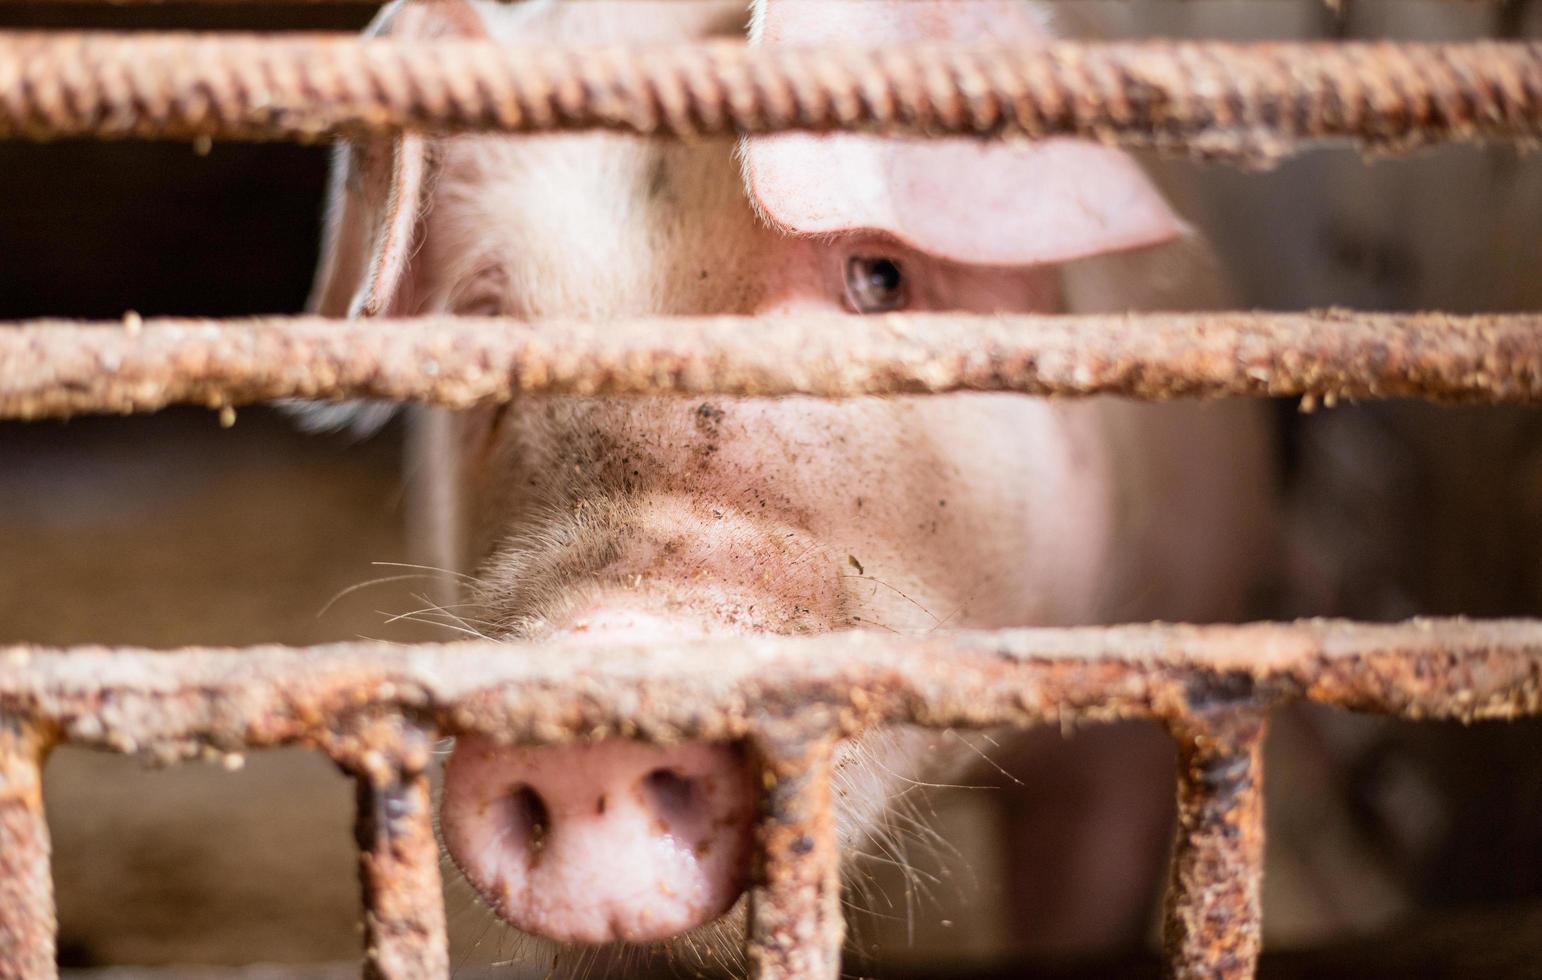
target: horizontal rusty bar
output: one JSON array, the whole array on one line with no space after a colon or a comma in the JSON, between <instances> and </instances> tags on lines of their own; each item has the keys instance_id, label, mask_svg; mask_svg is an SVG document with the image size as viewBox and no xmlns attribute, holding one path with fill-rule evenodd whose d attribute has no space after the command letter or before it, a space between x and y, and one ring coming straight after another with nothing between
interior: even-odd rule
<instances>
[{"instance_id":1,"label":"horizontal rusty bar","mask_svg":"<svg viewBox=\"0 0 1542 980\"><path fill-rule=\"evenodd\" d=\"M1413 397L1452 401L1542 404L1542 315L1462 317L1439 314L1356 314L1339 311L1313 314L1210 313L1089 316L994 316L936 315L661 318L606 323L433 317L417 320L350 322L309 317L90 325L45 321L0 327L0 418L32 419L80 414L147 412L177 403L223 407L284 398L413 400L456 408L500 402L522 393L591 395L700 394L853 396L974 390L1062 396L1119 395L1144 399L1237 396L1309 396L1326 400Z\"/></svg>"},{"instance_id":2,"label":"horizontal rusty bar","mask_svg":"<svg viewBox=\"0 0 1542 980\"><path fill-rule=\"evenodd\" d=\"M1230 702L1270 703L1298 698L1408 718L1497 719L1542 713L1542 620L1415 620L1393 626L1317 620L1214 627L1161 625L951 632L912 636L854 631L815 637L756 637L615 649L485 642L414 646L362 643L307 648L259 647L237 650L0 649L0 713L31 721L71 743L172 759L294 742L330 746L353 719L384 711L402 711L429 730L450 734L474 731L512 742L547 743L610 735L656 741L745 739L773 724L822 712L838 735L874 724L913 723L933 727L974 727L1134 717L1179 718Z\"/></svg>"},{"instance_id":3,"label":"horizontal rusty bar","mask_svg":"<svg viewBox=\"0 0 1542 980\"><path fill-rule=\"evenodd\" d=\"M928 44L869 50L845 48L750 47L734 42L643 48L510 47L483 40L408 41L358 37L63 33L0 34L0 136L35 140L72 136L315 140L404 130L529 132L596 128L685 137L797 130L1020 137L1074 136L1214 158L1264 164L1314 139L1349 139L1384 152L1443 141L1536 140L1542 133L1542 45L1518 42L1439 44L1390 43L1064 42L1027 46Z\"/></svg>"}]
</instances>

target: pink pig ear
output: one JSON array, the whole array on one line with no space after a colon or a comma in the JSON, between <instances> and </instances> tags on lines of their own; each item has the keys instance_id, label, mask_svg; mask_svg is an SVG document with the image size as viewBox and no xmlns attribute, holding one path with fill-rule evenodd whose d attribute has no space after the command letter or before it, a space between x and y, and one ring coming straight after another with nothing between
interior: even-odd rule
<instances>
[{"instance_id":1,"label":"pink pig ear","mask_svg":"<svg viewBox=\"0 0 1542 980\"><path fill-rule=\"evenodd\" d=\"M407 133L399 137L340 147L333 160L320 262L307 308L327 316L374 317L399 313L408 301L408 261L418 234L430 166L430 142L419 134ZM401 0L384 8L365 34L403 38L466 37L487 35L482 19L466 0Z\"/></svg>"},{"instance_id":2,"label":"pink pig ear","mask_svg":"<svg viewBox=\"0 0 1542 980\"><path fill-rule=\"evenodd\" d=\"M817 235L860 230L884 232L923 252L958 262L1010 266L1054 263L1167 242L1184 232L1181 223L1136 164L1122 152L1081 140L1055 139L1034 143L983 143L961 139L941 141L902 140L847 134L789 134L746 139L745 172L751 193L766 217L793 234ZM876 47L916 40L1030 43L1051 38L1039 5L1021 0L757 0L751 30L752 44L851 44Z\"/></svg>"}]
</instances>

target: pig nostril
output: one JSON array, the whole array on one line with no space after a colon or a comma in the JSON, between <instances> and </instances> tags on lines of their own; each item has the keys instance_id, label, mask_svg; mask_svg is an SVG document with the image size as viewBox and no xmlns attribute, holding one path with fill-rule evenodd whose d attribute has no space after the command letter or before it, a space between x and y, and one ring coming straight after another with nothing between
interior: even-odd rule
<instances>
[{"instance_id":1,"label":"pig nostril","mask_svg":"<svg viewBox=\"0 0 1542 980\"><path fill-rule=\"evenodd\" d=\"M643 779L643 789L656 814L666 820L687 815L694 807L696 791L694 781L670 769L660 768L652 771Z\"/></svg>"},{"instance_id":2,"label":"pig nostril","mask_svg":"<svg viewBox=\"0 0 1542 980\"><path fill-rule=\"evenodd\" d=\"M531 786L523 785L513 790L507 798L510 837L517 843L524 843L532 863L540 856L550 831L550 814L542 797Z\"/></svg>"}]
</instances>

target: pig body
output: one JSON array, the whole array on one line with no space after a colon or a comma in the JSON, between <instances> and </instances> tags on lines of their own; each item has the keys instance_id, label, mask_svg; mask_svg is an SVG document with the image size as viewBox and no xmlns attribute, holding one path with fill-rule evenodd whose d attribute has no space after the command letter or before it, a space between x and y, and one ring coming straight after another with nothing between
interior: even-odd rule
<instances>
[{"instance_id":1,"label":"pig body","mask_svg":"<svg viewBox=\"0 0 1542 980\"><path fill-rule=\"evenodd\" d=\"M468 574L481 627L493 636L625 643L704 635L1086 624L1152 618L1211 620L1240 616L1269 544L1270 446L1263 420L1245 404L1141 406L1107 399L1069 402L982 393L898 399L522 399L497 408L420 417L414 470L430 562ZM686 144L586 135L451 138L437 146L411 249L383 312L610 318L643 315L756 314L769 332L781 315L830 310L1089 311L1212 305L1218 292L1203 249L1185 236L1131 251L1127 242L1062 262L966 263L888 227L791 228L764 167L799 166L796 145L770 162L730 143ZM567 942L662 940L710 920L734 904L744 881L752 793L733 750L690 748L690 758L615 743L586 746L564 764L549 753L463 738L447 767L442 822L449 851L488 904L514 925ZM743 4L625 3L478 5L456 19L514 42L677 41L743 32ZM896 732L845 747L840 832L853 845L880 826L887 801L915 780L952 781L971 755L928 734ZM338 253L367 236L334 227L318 293L323 312L344 313L338 280L361 262ZM336 221L357 220L379 178L355 173ZM1171 802L1159 791L1139 820L1165 822Z\"/></svg>"}]
</instances>

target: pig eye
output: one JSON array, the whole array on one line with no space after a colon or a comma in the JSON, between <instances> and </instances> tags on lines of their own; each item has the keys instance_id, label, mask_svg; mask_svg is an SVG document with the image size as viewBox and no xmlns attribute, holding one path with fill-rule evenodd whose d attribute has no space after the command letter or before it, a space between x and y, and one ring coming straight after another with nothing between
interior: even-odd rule
<instances>
[{"instance_id":1,"label":"pig eye","mask_svg":"<svg viewBox=\"0 0 1542 980\"><path fill-rule=\"evenodd\" d=\"M905 280L899 263L886 257L854 256L848 259L846 270L846 289L848 302L856 312L865 314L887 312L899 309L906 305L908 298Z\"/></svg>"}]
</instances>

